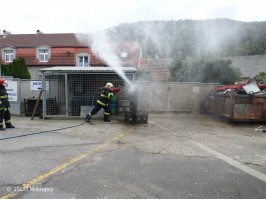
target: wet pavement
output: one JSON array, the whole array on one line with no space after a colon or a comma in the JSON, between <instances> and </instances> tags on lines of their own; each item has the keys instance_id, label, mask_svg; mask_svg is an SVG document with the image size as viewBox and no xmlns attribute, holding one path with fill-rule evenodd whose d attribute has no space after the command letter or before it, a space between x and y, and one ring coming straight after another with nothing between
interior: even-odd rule
<instances>
[{"instance_id":1,"label":"wet pavement","mask_svg":"<svg viewBox=\"0 0 266 200\"><path fill-rule=\"evenodd\" d=\"M231 123L212 116L184 114L149 114L149 124L137 125L127 125L122 118L113 117L111 123L105 123L99 119L92 119L90 123L82 124L84 119L51 119L43 120L36 118L32 120L28 117L12 116L12 120L16 128L0 132L0 194L1 198L23 198L28 199L51 198L55 199L64 198L266 198L266 134L255 130L260 124L266 128L266 123ZM55 130L50 132L3 140L1 138L6 138L48 130ZM63 129L61 128L76 126L72 128Z\"/></svg>"}]
</instances>

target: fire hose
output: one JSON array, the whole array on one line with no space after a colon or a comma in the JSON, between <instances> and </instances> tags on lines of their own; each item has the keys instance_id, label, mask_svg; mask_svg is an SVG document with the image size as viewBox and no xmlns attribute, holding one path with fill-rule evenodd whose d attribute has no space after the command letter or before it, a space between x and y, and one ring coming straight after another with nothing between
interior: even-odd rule
<instances>
[{"instance_id":1,"label":"fire hose","mask_svg":"<svg viewBox=\"0 0 266 200\"><path fill-rule=\"evenodd\" d=\"M16 138L29 136L39 134L51 132L56 131L63 130L71 128L74 128L82 125L87 122L82 122L81 124L70 126L62 128L55 129L51 130L43 131L35 132L21 135L9 137L4 138L0 138L0 142L2 140L14 139ZM116 93L114 94L118 94L119 92L120 89L120 93L122 88L122 92L124 88L120 87L118 88L114 88L110 89L112 90ZM94 101L95 95L93 95L93 103Z\"/></svg>"},{"instance_id":2,"label":"fire hose","mask_svg":"<svg viewBox=\"0 0 266 200\"><path fill-rule=\"evenodd\" d=\"M35 132L21 135L9 137L4 138L0 138L0 140L4 140L13 139L17 138L22 137L33 135L44 133L46 133L56 131L67 129L72 128L74 128L82 125L86 122L82 122L81 124L70 126L62 128L55 129L51 130L43 131Z\"/></svg>"}]
</instances>

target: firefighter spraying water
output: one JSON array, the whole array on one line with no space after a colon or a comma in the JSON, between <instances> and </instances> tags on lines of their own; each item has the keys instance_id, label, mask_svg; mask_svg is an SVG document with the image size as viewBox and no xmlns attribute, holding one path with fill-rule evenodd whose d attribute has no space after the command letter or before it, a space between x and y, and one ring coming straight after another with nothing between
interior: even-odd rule
<instances>
[{"instance_id":1,"label":"firefighter spraying water","mask_svg":"<svg viewBox=\"0 0 266 200\"><path fill-rule=\"evenodd\" d=\"M87 115L85 120L86 122L90 122L91 117L94 115L102 108L104 109L104 122L110 122L109 118L110 114L110 110L109 106L110 100L115 94L116 96L118 92L118 88L114 88L113 84L109 82L108 82L103 89L103 90L100 97L96 102L96 104L91 112Z\"/></svg>"}]
</instances>

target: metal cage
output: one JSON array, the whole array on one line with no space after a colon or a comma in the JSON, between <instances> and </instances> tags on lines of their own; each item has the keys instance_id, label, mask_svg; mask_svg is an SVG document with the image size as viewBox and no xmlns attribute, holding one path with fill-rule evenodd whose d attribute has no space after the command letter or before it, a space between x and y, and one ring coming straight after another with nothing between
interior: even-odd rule
<instances>
[{"instance_id":1,"label":"metal cage","mask_svg":"<svg viewBox=\"0 0 266 200\"><path fill-rule=\"evenodd\" d=\"M77 117L81 117L82 108L83 106L91 108L93 107L100 94L103 91L99 88L103 88L108 81L114 84L114 87L125 87L125 82L114 70L107 67L82 67L84 68L76 67L55 67L53 68L41 69L42 73L43 91L43 105L42 103L43 111L43 118L48 117L56 116ZM129 67L131 68L124 68L123 71L126 77L130 81L134 81L134 76L135 68ZM119 93L117 99L123 100L123 101L127 99L123 93ZM115 115L120 115L117 111Z\"/></svg>"}]
</instances>

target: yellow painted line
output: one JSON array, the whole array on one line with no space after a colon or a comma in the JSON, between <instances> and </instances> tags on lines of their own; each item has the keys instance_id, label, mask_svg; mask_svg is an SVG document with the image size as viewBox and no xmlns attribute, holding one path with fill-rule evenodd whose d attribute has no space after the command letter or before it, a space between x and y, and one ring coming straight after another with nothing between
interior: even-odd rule
<instances>
[{"instance_id":1,"label":"yellow painted line","mask_svg":"<svg viewBox=\"0 0 266 200\"><path fill-rule=\"evenodd\" d=\"M109 141L105 143L83 154L73 159L68 162L61 165L53 169L49 172L29 181L28 183L22 184L22 186L25 190L31 186L32 185L52 175L61 170L74 163L75 163L91 154L109 145L113 142L111 141ZM139 127L140 126L136 126L136 127L130 129L123 133L112 139L113 141L117 140L122 137L131 132L135 129ZM17 195L20 192L15 192L17 193L11 193L4 196L0 197L0 199L6 199L11 198Z\"/></svg>"},{"instance_id":2,"label":"yellow painted line","mask_svg":"<svg viewBox=\"0 0 266 200\"><path fill-rule=\"evenodd\" d=\"M199 124L205 126L220 127L232 127L232 125L225 123L221 122L209 121L202 121L197 124Z\"/></svg>"}]
</instances>

